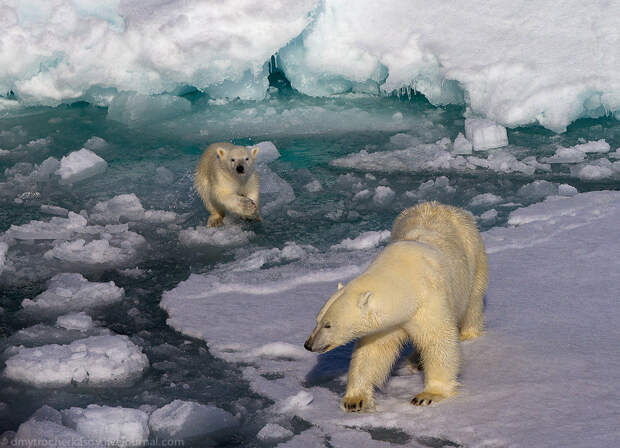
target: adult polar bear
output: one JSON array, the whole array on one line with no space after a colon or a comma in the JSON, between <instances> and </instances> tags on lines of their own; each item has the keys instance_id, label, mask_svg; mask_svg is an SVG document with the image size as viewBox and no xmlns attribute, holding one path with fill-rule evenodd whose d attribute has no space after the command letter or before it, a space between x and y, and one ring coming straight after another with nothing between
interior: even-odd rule
<instances>
[{"instance_id":1,"label":"adult polar bear","mask_svg":"<svg viewBox=\"0 0 620 448\"><path fill-rule=\"evenodd\" d=\"M262 220L259 213L259 195L260 191L258 175L255 171L255 162L260 147L247 148L223 142L211 144L203 153L197 167L194 180L195 187L210 215L207 226L212 227L223 225L223 219L226 214L234 214L246 219Z\"/></svg>"},{"instance_id":2,"label":"adult polar bear","mask_svg":"<svg viewBox=\"0 0 620 448\"><path fill-rule=\"evenodd\" d=\"M391 235L391 242L377 257L365 272L335 293L318 314L316 327L304 345L308 350L323 353L358 338L349 369L347 390L341 405L344 410L353 412L374 408L374 387L382 385L387 378L404 342L411 340L419 352L425 375L425 389L410 401L415 405L427 405L455 394L460 361L459 340L477 338L483 331L483 300L488 280L487 258L482 240L472 216L464 210L429 201L403 211L395 221Z\"/></svg>"}]
</instances>

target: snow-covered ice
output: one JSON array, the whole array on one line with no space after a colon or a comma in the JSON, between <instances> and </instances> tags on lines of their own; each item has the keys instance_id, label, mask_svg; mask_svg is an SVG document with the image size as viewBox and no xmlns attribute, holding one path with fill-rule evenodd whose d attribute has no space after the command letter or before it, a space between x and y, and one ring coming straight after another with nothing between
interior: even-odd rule
<instances>
[{"instance_id":1,"label":"snow-covered ice","mask_svg":"<svg viewBox=\"0 0 620 448\"><path fill-rule=\"evenodd\" d=\"M613 263L620 250L614 234L620 215L620 193L607 191L577 194L571 197L551 196L543 202L512 212L508 227L496 227L483 234L490 257L490 281L485 310L487 330L483 338L462 345L463 359L460 394L435 406L422 409L410 406L410 397L422 387L421 376L399 368L379 393L376 413L354 415L341 413L338 405L350 353L349 346L315 357L287 356L283 358L256 356L260 347L282 341L301 347L313 326L316 313L335 289L337 281L351 279L378 250L348 252L348 264L357 269L331 276L327 267L317 270L301 261L264 270L250 289L234 285L210 288L226 269L201 276L194 275L163 295L162 305L170 315L168 323L185 334L205 339L216 356L233 361L253 359L242 371L256 391L276 401L271 412L294 414L315 425L325 437L341 433L345 427L356 428L350 437L364 437L363 428L395 428L417 437L426 437L471 446L584 446L613 444L620 434L615 423L620 412L615 385L620 370L616 358L617 325L616 287L620 279ZM278 318L284 308L288 310L285 320ZM290 308L291 300L304 305ZM291 439L300 443L304 433ZM280 372L275 378L268 378L271 372ZM326 257L337 257L337 251Z\"/></svg>"},{"instance_id":2,"label":"snow-covered ice","mask_svg":"<svg viewBox=\"0 0 620 448\"><path fill-rule=\"evenodd\" d=\"M291 438L293 436L293 432L277 424L272 423L268 423L258 432L257 437L259 440L269 442L277 442Z\"/></svg>"},{"instance_id":3,"label":"snow-covered ice","mask_svg":"<svg viewBox=\"0 0 620 448\"><path fill-rule=\"evenodd\" d=\"M129 383L141 375L143 370L148 367L149 361L138 346L131 342L127 336L115 335L94 336L78 340L66 345L54 344L31 348L16 348L16 353L11 355L6 361L6 367L3 374L7 378L41 387L54 387L78 384L93 386L123 385Z\"/></svg>"},{"instance_id":4,"label":"snow-covered ice","mask_svg":"<svg viewBox=\"0 0 620 448\"><path fill-rule=\"evenodd\" d=\"M104 444L109 444L113 446L141 446L148 441L149 433L149 415L141 410L128 408L90 405L85 408L73 407L62 411L63 423L68 427L73 429L90 440L99 441Z\"/></svg>"},{"instance_id":5,"label":"snow-covered ice","mask_svg":"<svg viewBox=\"0 0 620 448\"><path fill-rule=\"evenodd\" d=\"M68 330L73 330L86 331L92 328L94 324L92 319L89 315L84 312L78 312L76 313L71 313L62 315L58 317L56 322L58 326L64 328Z\"/></svg>"},{"instance_id":6,"label":"snow-covered ice","mask_svg":"<svg viewBox=\"0 0 620 448\"><path fill-rule=\"evenodd\" d=\"M246 244L255 235L253 231L249 230L244 230L243 226L235 225L229 225L222 227L209 228L203 225L192 228L182 229L179 234L179 240L184 246L191 247L199 246L206 247L223 247L240 246Z\"/></svg>"},{"instance_id":7,"label":"snow-covered ice","mask_svg":"<svg viewBox=\"0 0 620 448\"><path fill-rule=\"evenodd\" d=\"M54 276L47 283L47 290L32 299L24 299L21 306L32 314L50 314L57 315L72 312L86 311L110 305L119 301L124 297L124 289L116 286L113 281L105 283L95 282L90 282L79 273L62 273Z\"/></svg>"},{"instance_id":8,"label":"snow-covered ice","mask_svg":"<svg viewBox=\"0 0 620 448\"><path fill-rule=\"evenodd\" d=\"M209 406L191 401L174 400L174 401L154 411L151 415L149 421L149 425L153 433L162 438L187 439L207 436L216 433L233 429L239 424L238 420L231 414L224 410L214 406Z\"/></svg>"},{"instance_id":9,"label":"snow-covered ice","mask_svg":"<svg viewBox=\"0 0 620 448\"><path fill-rule=\"evenodd\" d=\"M55 173L59 175L62 183L71 184L102 173L107 169L107 162L96 154L88 149L83 148L78 151L71 152L69 155L63 157L60 161L60 166Z\"/></svg>"}]
</instances>

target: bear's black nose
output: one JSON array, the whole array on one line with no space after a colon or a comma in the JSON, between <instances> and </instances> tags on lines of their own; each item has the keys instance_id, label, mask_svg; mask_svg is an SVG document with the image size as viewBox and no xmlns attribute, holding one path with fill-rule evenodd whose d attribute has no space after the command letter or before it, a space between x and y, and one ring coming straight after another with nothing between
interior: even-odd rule
<instances>
[{"instance_id":1,"label":"bear's black nose","mask_svg":"<svg viewBox=\"0 0 620 448\"><path fill-rule=\"evenodd\" d=\"M310 339L308 339L304 344L304 348L309 351L312 351L312 348L310 343Z\"/></svg>"},{"instance_id":2,"label":"bear's black nose","mask_svg":"<svg viewBox=\"0 0 620 448\"><path fill-rule=\"evenodd\" d=\"M241 174L244 173L244 169L243 165L239 165L236 167L236 171Z\"/></svg>"}]
</instances>

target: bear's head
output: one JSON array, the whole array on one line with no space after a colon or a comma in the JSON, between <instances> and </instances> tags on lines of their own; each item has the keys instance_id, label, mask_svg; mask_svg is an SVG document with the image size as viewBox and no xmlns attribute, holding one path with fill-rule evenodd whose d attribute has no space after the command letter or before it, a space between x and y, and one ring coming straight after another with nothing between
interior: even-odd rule
<instances>
[{"instance_id":1,"label":"bear's head","mask_svg":"<svg viewBox=\"0 0 620 448\"><path fill-rule=\"evenodd\" d=\"M324 353L358 338L374 332L380 329L380 323L375 309L372 291L360 289L352 282L345 287L341 284L338 285L338 290L327 302L318 314L316 327L304 345L307 350L315 352Z\"/></svg>"},{"instance_id":2,"label":"bear's head","mask_svg":"<svg viewBox=\"0 0 620 448\"><path fill-rule=\"evenodd\" d=\"M235 146L231 148L217 148L217 157L223 169L233 176L244 178L249 177L254 171L254 166L259 150L258 146L248 148L241 146Z\"/></svg>"}]
</instances>

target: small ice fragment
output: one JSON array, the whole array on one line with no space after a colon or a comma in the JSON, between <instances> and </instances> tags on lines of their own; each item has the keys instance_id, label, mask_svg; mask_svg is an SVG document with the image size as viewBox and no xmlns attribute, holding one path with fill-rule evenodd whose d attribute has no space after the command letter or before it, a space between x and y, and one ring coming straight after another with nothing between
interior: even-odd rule
<instances>
[{"instance_id":1,"label":"small ice fragment","mask_svg":"<svg viewBox=\"0 0 620 448\"><path fill-rule=\"evenodd\" d=\"M293 432L277 424L268 423L258 432L257 437L260 440L264 442L275 442L284 440L289 438L293 436Z\"/></svg>"},{"instance_id":2,"label":"small ice fragment","mask_svg":"<svg viewBox=\"0 0 620 448\"><path fill-rule=\"evenodd\" d=\"M331 249L358 250L373 248L388 240L390 236L390 231L387 230L383 231L374 231L364 232L354 239L350 239L348 238L337 244L332 246Z\"/></svg>"},{"instance_id":3,"label":"small ice fragment","mask_svg":"<svg viewBox=\"0 0 620 448\"><path fill-rule=\"evenodd\" d=\"M547 181L543 180L536 180L519 188L517 194L523 198L527 199L531 201L538 201L543 199L551 195L555 195L558 193L558 189L557 185Z\"/></svg>"},{"instance_id":4,"label":"small ice fragment","mask_svg":"<svg viewBox=\"0 0 620 448\"><path fill-rule=\"evenodd\" d=\"M78 151L75 151L66 156L62 157L59 168L55 173L61 176L61 183L69 184L74 183L104 172L107 168L107 162L88 149L83 148Z\"/></svg>"},{"instance_id":5,"label":"small ice fragment","mask_svg":"<svg viewBox=\"0 0 620 448\"><path fill-rule=\"evenodd\" d=\"M238 423L237 419L231 414L221 409L214 406L209 406L190 401L174 400L174 401L154 411L151 415L149 421L149 425L153 433L159 437L165 437L181 439L205 436L210 434L227 430L237 427Z\"/></svg>"},{"instance_id":6,"label":"small ice fragment","mask_svg":"<svg viewBox=\"0 0 620 448\"><path fill-rule=\"evenodd\" d=\"M498 196L491 193L485 193L474 196L470 202L470 206L474 207L483 206L493 205L498 203L502 201L502 198Z\"/></svg>"},{"instance_id":7,"label":"small ice fragment","mask_svg":"<svg viewBox=\"0 0 620 448\"><path fill-rule=\"evenodd\" d=\"M467 118L465 121L465 128L467 140L471 142L474 150L479 151L502 147L508 145L508 141L506 128L489 119L479 118Z\"/></svg>"},{"instance_id":8,"label":"small ice fragment","mask_svg":"<svg viewBox=\"0 0 620 448\"><path fill-rule=\"evenodd\" d=\"M378 205L383 206L393 199L395 195L394 191L390 187L384 186L377 186L374 193L373 198L373 202Z\"/></svg>"},{"instance_id":9,"label":"small ice fragment","mask_svg":"<svg viewBox=\"0 0 620 448\"><path fill-rule=\"evenodd\" d=\"M144 218L145 211L138 197L134 193L118 195L106 201L98 202L94 207L90 215L91 221L99 223L118 223L127 220L137 221Z\"/></svg>"},{"instance_id":10,"label":"small ice fragment","mask_svg":"<svg viewBox=\"0 0 620 448\"><path fill-rule=\"evenodd\" d=\"M305 189L310 192L317 192L322 190L322 187L319 181L317 180L312 180L314 181L310 182L304 186Z\"/></svg>"},{"instance_id":11,"label":"small ice fragment","mask_svg":"<svg viewBox=\"0 0 620 448\"><path fill-rule=\"evenodd\" d=\"M66 208L50 205L41 205L39 210L43 213L58 216L67 217L69 212Z\"/></svg>"},{"instance_id":12,"label":"small ice fragment","mask_svg":"<svg viewBox=\"0 0 620 448\"><path fill-rule=\"evenodd\" d=\"M148 422L149 418L148 414L138 409L102 406L92 404L84 408L72 407L62 412L64 424L90 439L117 446L141 446L148 440L149 434Z\"/></svg>"},{"instance_id":13,"label":"small ice fragment","mask_svg":"<svg viewBox=\"0 0 620 448\"><path fill-rule=\"evenodd\" d=\"M202 226L181 230L179 234L179 240L181 244L187 247L202 246L225 247L241 246L249 242L249 240L255 236L254 232L244 230L239 226L232 225L223 227L213 228Z\"/></svg>"},{"instance_id":14,"label":"small ice fragment","mask_svg":"<svg viewBox=\"0 0 620 448\"><path fill-rule=\"evenodd\" d=\"M498 212L494 209L491 209L486 211L480 215L480 219L484 222L488 224L494 222L498 216Z\"/></svg>"},{"instance_id":15,"label":"small ice fragment","mask_svg":"<svg viewBox=\"0 0 620 448\"><path fill-rule=\"evenodd\" d=\"M574 187L568 184L560 184L558 188L558 194L562 196L573 196L577 194L578 190Z\"/></svg>"},{"instance_id":16,"label":"small ice fragment","mask_svg":"<svg viewBox=\"0 0 620 448\"><path fill-rule=\"evenodd\" d=\"M259 147L259 151L256 160L257 163L268 163L273 161L279 158L280 154L275 145L270 141L264 141L266 142L261 142L255 145Z\"/></svg>"},{"instance_id":17,"label":"small ice fragment","mask_svg":"<svg viewBox=\"0 0 620 448\"><path fill-rule=\"evenodd\" d=\"M63 315L58 317L56 322L57 326L70 330L86 331L90 329L94 326L92 318L84 312L80 312L76 313L71 313Z\"/></svg>"},{"instance_id":18,"label":"small ice fragment","mask_svg":"<svg viewBox=\"0 0 620 448\"><path fill-rule=\"evenodd\" d=\"M297 410L302 410L310 406L310 405L314 399L313 395L306 391L301 391L293 396L287 398L281 403L280 409L282 413L286 413L293 412Z\"/></svg>"},{"instance_id":19,"label":"small ice fragment","mask_svg":"<svg viewBox=\"0 0 620 448\"><path fill-rule=\"evenodd\" d=\"M460 131L453 143L453 149L452 153L459 155L465 155L472 154L472 145L470 141L466 139L464 135Z\"/></svg>"}]
</instances>

